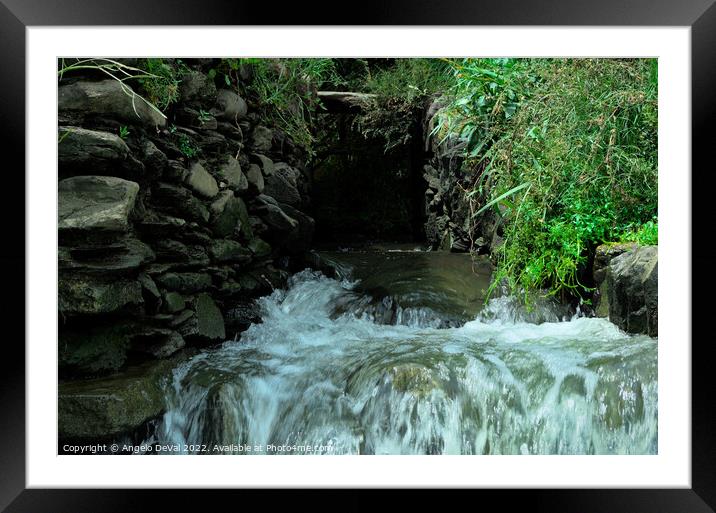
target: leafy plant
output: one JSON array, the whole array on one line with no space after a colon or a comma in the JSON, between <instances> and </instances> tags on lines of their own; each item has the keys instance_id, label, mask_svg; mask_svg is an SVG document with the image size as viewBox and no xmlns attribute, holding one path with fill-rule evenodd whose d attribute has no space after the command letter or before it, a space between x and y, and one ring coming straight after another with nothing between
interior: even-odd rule
<instances>
[{"instance_id":1,"label":"leafy plant","mask_svg":"<svg viewBox=\"0 0 716 513\"><path fill-rule=\"evenodd\" d=\"M179 149L187 158L191 158L195 157L198 153L198 149L186 135L182 134L179 137Z\"/></svg>"},{"instance_id":2,"label":"leafy plant","mask_svg":"<svg viewBox=\"0 0 716 513\"><path fill-rule=\"evenodd\" d=\"M201 109L198 117L199 121L203 124L208 121L212 119L213 116L208 112L202 109Z\"/></svg>"},{"instance_id":3,"label":"leafy plant","mask_svg":"<svg viewBox=\"0 0 716 513\"><path fill-rule=\"evenodd\" d=\"M582 296L587 289L578 279L595 245L628 236L640 241L656 241L656 224L650 224L657 210L657 106L656 61L647 59L466 59L452 64L455 80L449 104L442 110L435 132L443 142L452 137L466 142L464 171L474 185L467 191L468 199L476 204L477 215L491 209L504 223L504 242L495 251L497 268L492 291L498 283L506 283L512 292L522 292L527 299L529 291L547 287L550 294Z\"/></svg>"},{"instance_id":4,"label":"leafy plant","mask_svg":"<svg viewBox=\"0 0 716 513\"><path fill-rule=\"evenodd\" d=\"M315 136L312 130L312 118L319 106L315 90L326 81L339 80L333 59L314 58L270 59L244 58L231 61L237 69L243 65L251 67L252 79L244 85L244 93L253 100L263 117L284 132L299 146L306 149L310 157L315 153L314 146Z\"/></svg>"},{"instance_id":5,"label":"leafy plant","mask_svg":"<svg viewBox=\"0 0 716 513\"><path fill-rule=\"evenodd\" d=\"M130 132L130 131L127 126L123 125L124 126L120 126L119 131L119 137L123 139L126 139L128 136Z\"/></svg>"},{"instance_id":6,"label":"leafy plant","mask_svg":"<svg viewBox=\"0 0 716 513\"><path fill-rule=\"evenodd\" d=\"M635 242L641 245L658 245L658 222L655 217L654 220L648 221L640 226L636 225L627 227L620 240L623 242Z\"/></svg>"},{"instance_id":7,"label":"leafy plant","mask_svg":"<svg viewBox=\"0 0 716 513\"><path fill-rule=\"evenodd\" d=\"M149 100L159 107L160 111L166 111L168 107L179 99L179 85L181 81L181 77L188 69L184 63L179 59L165 60L161 58L148 58L141 61L140 66L152 77L140 77L139 82L146 93Z\"/></svg>"}]
</instances>

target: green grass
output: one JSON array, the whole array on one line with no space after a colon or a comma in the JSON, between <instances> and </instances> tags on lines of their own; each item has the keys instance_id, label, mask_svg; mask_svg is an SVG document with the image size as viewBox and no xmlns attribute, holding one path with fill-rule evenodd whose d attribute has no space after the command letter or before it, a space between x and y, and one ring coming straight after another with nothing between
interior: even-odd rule
<instances>
[{"instance_id":1,"label":"green grass","mask_svg":"<svg viewBox=\"0 0 716 513\"><path fill-rule=\"evenodd\" d=\"M635 241L656 241L657 183L657 99L656 60L641 59L468 59L451 63L455 80L451 103L442 112L435 132L441 138L458 137L468 142L464 170L474 183L468 195L477 208L487 205L504 219L504 242L496 251L497 268L494 285L506 283L511 291L524 293L546 287L551 294L582 296L587 289L578 280L592 250L598 243L630 237Z\"/></svg>"}]
</instances>

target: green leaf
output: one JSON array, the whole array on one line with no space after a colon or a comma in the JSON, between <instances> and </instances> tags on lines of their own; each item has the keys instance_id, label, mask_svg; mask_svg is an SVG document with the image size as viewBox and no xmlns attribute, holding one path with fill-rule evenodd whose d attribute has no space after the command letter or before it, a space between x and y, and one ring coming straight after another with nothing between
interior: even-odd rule
<instances>
[{"instance_id":1,"label":"green leaf","mask_svg":"<svg viewBox=\"0 0 716 513\"><path fill-rule=\"evenodd\" d=\"M473 213L473 217L476 217L487 209L503 200L505 198L529 186L531 182L525 182L513 188L487 203L474 214Z\"/></svg>"}]
</instances>

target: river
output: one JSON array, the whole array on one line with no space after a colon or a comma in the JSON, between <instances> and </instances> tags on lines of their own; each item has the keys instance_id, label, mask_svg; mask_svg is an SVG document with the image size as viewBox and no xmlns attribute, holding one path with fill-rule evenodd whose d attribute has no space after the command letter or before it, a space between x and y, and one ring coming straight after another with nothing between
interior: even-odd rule
<instances>
[{"instance_id":1,"label":"river","mask_svg":"<svg viewBox=\"0 0 716 513\"><path fill-rule=\"evenodd\" d=\"M399 247L321 253L338 270L333 278L308 269L293 276L287 287L259 300L263 320L223 346L201 352L179 365L167 385L167 407L149 442L176 444L185 452L202 452L201 446L227 446L226 453L234 453L233 445L250 446L266 454L655 454L657 450L657 339L625 334L607 320L566 314L550 304L540 304L529 311L507 296L484 301L490 277L489 263L483 260L472 261L468 255L420 251L416 248Z\"/></svg>"}]
</instances>

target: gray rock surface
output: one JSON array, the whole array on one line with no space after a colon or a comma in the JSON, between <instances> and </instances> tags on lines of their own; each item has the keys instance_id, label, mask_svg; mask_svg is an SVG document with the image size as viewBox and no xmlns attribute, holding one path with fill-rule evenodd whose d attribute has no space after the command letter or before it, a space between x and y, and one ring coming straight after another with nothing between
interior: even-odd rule
<instances>
[{"instance_id":1,"label":"gray rock surface","mask_svg":"<svg viewBox=\"0 0 716 513\"><path fill-rule=\"evenodd\" d=\"M68 230L94 230L116 232L123 232L129 230L129 217L134 205L140 187L137 183L114 177L92 176L76 176L59 181L59 194L58 227L59 231Z\"/></svg>"},{"instance_id":2,"label":"gray rock surface","mask_svg":"<svg viewBox=\"0 0 716 513\"><path fill-rule=\"evenodd\" d=\"M80 81L70 84L60 86L58 90L58 109L61 115L65 113L82 118L96 116L113 117L130 124L142 125L148 129L153 129L166 126L166 118L148 103L136 94L128 84L111 79L95 82Z\"/></svg>"}]
</instances>

